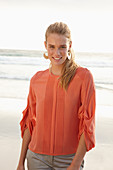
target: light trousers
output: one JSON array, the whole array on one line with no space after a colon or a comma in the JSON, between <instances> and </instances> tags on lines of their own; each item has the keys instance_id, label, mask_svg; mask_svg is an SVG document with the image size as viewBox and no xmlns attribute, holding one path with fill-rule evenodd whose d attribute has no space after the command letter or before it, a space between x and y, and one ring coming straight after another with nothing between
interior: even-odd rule
<instances>
[{"instance_id":1,"label":"light trousers","mask_svg":"<svg viewBox=\"0 0 113 170\"><path fill-rule=\"evenodd\" d=\"M75 155L76 154L62 155L54 156L42 154L39 154L35 153L28 149L26 157L27 159L27 164L28 170L61 170L59 169L65 170L68 168L71 163ZM81 165L80 170L83 170L84 162L84 160Z\"/></svg>"}]
</instances>

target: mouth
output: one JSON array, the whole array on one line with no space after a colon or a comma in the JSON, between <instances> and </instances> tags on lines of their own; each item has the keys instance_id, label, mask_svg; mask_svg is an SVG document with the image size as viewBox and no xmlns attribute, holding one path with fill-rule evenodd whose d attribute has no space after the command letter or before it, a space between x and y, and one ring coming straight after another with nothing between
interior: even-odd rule
<instances>
[{"instance_id":1,"label":"mouth","mask_svg":"<svg viewBox=\"0 0 113 170\"><path fill-rule=\"evenodd\" d=\"M52 57L55 61L59 61L62 57Z\"/></svg>"}]
</instances>

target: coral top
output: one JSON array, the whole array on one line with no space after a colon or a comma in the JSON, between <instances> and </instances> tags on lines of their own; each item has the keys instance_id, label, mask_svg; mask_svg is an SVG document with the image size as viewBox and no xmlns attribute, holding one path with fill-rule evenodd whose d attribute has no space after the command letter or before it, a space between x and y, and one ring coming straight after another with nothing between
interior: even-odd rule
<instances>
[{"instance_id":1,"label":"coral top","mask_svg":"<svg viewBox=\"0 0 113 170\"><path fill-rule=\"evenodd\" d=\"M88 69L80 67L78 67L76 71L75 75L69 86L67 91L58 86L59 81L57 76L49 72L49 69L42 71L37 72L32 78L30 82L30 86L27 105L26 109L23 112L23 117L20 123L21 127L22 137L26 128L29 128L32 137L29 145L29 149L35 153L51 155L62 155L71 154L76 152L80 137L82 133L84 133L87 151L95 146L95 87L92 75Z\"/></svg>"}]
</instances>

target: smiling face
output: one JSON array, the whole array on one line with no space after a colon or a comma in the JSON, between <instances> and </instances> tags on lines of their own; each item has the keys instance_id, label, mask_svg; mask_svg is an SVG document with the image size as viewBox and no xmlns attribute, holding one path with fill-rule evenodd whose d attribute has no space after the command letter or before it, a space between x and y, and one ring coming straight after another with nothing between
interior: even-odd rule
<instances>
[{"instance_id":1,"label":"smiling face","mask_svg":"<svg viewBox=\"0 0 113 170\"><path fill-rule=\"evenodd\" d=\"M45 42L45 46L47 50L48 54L48 58L50 59L52 65L52 69L54 67L60 68L61 69L67 57L68 53L69 49L70 51L71 46L71 42L69 42L68 37L67 39L64 35L60 35L55 33L50 33L47 38L47 41Z\"/></svg>"}]
</instances>

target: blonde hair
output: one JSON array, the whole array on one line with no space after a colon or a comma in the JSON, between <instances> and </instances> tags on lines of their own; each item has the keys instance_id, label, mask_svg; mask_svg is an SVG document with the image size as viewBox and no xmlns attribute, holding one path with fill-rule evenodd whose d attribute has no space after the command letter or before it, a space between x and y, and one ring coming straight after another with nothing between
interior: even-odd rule
<instances>
[{"instance_id":1,"label":"blonde hair","mask_svg":"<svg viewBox=\"0 0 113 170\"><path fill-rule=\"evenodd\" d=\"M58 78L60 79L60 83L61 87L65 89L66 91L75 74L76 70L78 66L75 62L74 60L75 58L74 51L71 49L69 52L71 58L70 59L68 58L66 59L61 72L61 76ZM54 33L56 33L60 35L64 35L67 39L68 38L70 44L71 40L71 33L68 27L65 23L60 22L56 22L56 23L50 25L47 29L45 35L45 39L47 43L47 39L49 35L49 34ZM44 57L47 59L47 58L45 55Z\"/></svg>"}]
</instances>

